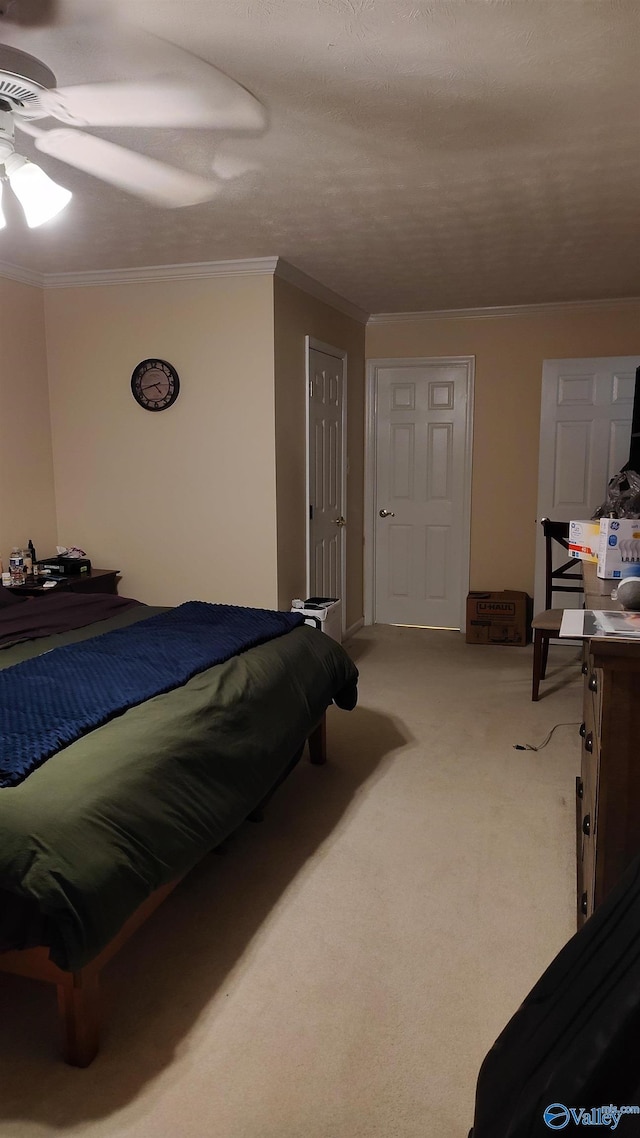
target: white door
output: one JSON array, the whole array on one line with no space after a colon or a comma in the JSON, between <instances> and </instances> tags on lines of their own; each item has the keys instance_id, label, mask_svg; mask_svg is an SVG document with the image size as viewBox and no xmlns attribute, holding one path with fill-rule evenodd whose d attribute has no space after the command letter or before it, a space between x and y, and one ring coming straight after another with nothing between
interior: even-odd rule
<instances>
[{"instance_id":1,"label":"white door","mask_svg":"<svg viewBox=\"0 0 640 1138\"><path fill-rule=\"evenodd\" d=\"M345 512L345 458L344 447L345 429L345 358L310 346L308 350L308 376L309 380L308 407L309 556L308 561L308 595L341 598L343 618L345 609L344 596L345 564L344 535L346 523Z\"/></svg>"},{"instance_id":2,"label":"white door","mask_svg":"<svg viewBox=\"0 0 640 1138\"><path fill-rule=\"evenodd\" d=\"M375 413L374 576L374 622L460 629L464 624L464 608L469 576L470 482L471 478L471 418L473 359L456 360L377 361L374 365Z\"/></svg>"},{"instance_id":3,"label":"white door","mask_svg":"<svg viewBox=\"0 0 640 1138\"><path fill-rule=\"evenodd\" d=\"M545 360L543 367L539 463L535 595L535 611L544 608L544 543L540 519L547 516L555 520L589 519L605 499L608 480L628 462L636 368L640 362L640 356L625 357ZM566 605L573 599L567 593Z\"/></svg>"}]
</instances>

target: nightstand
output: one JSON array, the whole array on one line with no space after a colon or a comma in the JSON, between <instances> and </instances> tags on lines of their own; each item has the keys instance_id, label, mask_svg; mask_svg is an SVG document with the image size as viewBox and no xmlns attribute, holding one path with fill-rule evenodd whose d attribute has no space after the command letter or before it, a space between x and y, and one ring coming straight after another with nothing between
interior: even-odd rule
<instances>
[{"instance_id":1,"label":"nightstand","mask_svg":"<svg viewBox=\"0 0 640 1138\"><path fill-rule=\"evenodd\" d=\"M40 576L36 578L27 578L26 584L13 586L3 586L13 593L27 597L52 595L62 590L80 593L98 593L117 594L117 587L119 570L93 569L86 573L67 576L61 579L50 576ZM43 583L48 580L57 580L56 588L44 588Z\"/></svg>"}]
</instances>

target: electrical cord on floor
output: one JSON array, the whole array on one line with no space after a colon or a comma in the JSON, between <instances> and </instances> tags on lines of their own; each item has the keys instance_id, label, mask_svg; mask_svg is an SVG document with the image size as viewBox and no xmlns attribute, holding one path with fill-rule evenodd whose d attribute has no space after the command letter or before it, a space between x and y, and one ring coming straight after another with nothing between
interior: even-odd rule
<instances>
[{"instance_id":1,"label":"electrical cord on floor","mask_svg":"<svg viewBox=\"0 0 640 1138\"><path fill-rule=\"evenodd\" d=\"M513 749L524 751L532 751L537 752L544 748L549 742L552 736L559 726L580 726L579 722L575 722L564 722L556 724L549 732L545 738L540 744L536 746L529 744L517 744L513 745Z\"/></svg>"}]
</instances>

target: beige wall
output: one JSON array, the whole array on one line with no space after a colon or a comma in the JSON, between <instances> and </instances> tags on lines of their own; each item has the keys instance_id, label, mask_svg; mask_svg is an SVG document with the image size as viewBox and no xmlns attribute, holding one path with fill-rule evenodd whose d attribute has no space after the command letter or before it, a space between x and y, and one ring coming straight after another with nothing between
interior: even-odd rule
<instances>
[{"instance_id":1,"label":"beige wall","mask_svg":"<svg viewBox=\"0 0 640 1138\"><path fill-rule=\"evenodd\" d=\"M304 338L307 334L348 351L348 448L347 625L362 616L364 326L280 279L266 275L45 290L1 278L2 364L0 368L0 553L6 561L11 545L33 539L40 554L50 553L57 542L82 544L95 564L122 569L121 591L154 603L176 603L191 596L236 603L285 606L305 589L304 423ZM471 588L533 588L541 371L544 358L640 354L640 304L625 303L488 318L438 318L369 325L366 330L367 358L474 355L476 359L471 548ZM156 354L175 363L183 382L176 406L159 415L142 411L130 397L130 374L137 361Z\"/></svg>"},{"instance_id":2,"label":"beige wall","mask_svg":"<svg viewBox=\"0 0 640 1138\"><path fill-rule=\"evenodd\" d=\"M533 593L542 363L544 359L640 354L640 304L627 304L539 311L525 315L484 318L439 318L368 325L366 343L367 358L474 355L476 359L475 384L470 585L471 589L516 588Z\"/></svg>"},{"instance_id":3,"label":"beige wall","mask_svg":"<svg viewBox=\"0 0 640 1138\"><path fill-rule=\"evenodd\" d=\"M4 278L0 278L0 464L0 554L6 570L12 545L24 546L31 538L39 555L50 555L56 548L56 524L44 323L43 294L41 289Z\"/></svg>"},{"instance_id":4,"label":"beige wall","mask_svg":"<svg viewBox=\"0 0 640 1138\"><path fill-rule=\"evenodd\" d=\"M210 279L123 284L46 290L44 298L51 401L51 422L60 543L81 545L97 566L121 569L120 593L154 604L174 604L190 598L271 607L277 604L273 331L273 278L264 274ZM130 389L130 376L138 361L157 355L177 367L182 387L176 404L162 413L147 413L134 402Z\"/></svg>"},{"instance_id":5,"label":"beige wall","mask_svg":"<svg viewBox=\"0 0 640 1138\"><path fill-rule=\"evenodd\" d=\"M364 435L364 325L277 277L274 281L275 327L275 360L278 582L279 607L288 607L292 598L305 595L306 577L306 555L305 540L307 503L305 495L306 431L305 335L347 352L347 452L349 463L347 486L347 567L346 626L350 627L363 616L363 451Z\"/></svg>"}]
</instances>

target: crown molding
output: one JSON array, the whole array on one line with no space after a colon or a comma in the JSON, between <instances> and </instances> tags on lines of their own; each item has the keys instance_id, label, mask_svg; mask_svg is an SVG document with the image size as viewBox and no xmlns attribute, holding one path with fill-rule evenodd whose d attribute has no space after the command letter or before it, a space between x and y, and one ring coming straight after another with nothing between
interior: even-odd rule
<instances>
[{"instance_id":1,"label":"crown molding","mask_svg":"<svg viewBox=\"0 0 640 1138\"><path fill-rule=\"evenodd\" d=\"M282 258L278 258L275 275L333 308L341 312L362 324L366 324L370 318L369 314L354 304L308 275Z\"/></svg>"},{"instance_id":2,"label":"crown molding","mask_svg":"<svg viewBox=\"0 0 640 1138\"><path fill-rule=\"evenodd\" d=\"M127 269L95 270L47 274L0 261L0 277L46 289L213 278L237 275L275 275L357 321L369 325L424 322L428 320L457 319L490 319L640 305L640 297L626 297L590 300L561 301L519 305L399 312L368 313L282 258L278 257L262 257L195 263L146 266Z\"/></svg>"},{"instance_id":3,"label":"crown molding","mask_svg":"<svg viewBox=\"0 0 640 1138\"><path fill-rule=\"evenodd\" d=\"M274 257L265 257L196 263L144 266L127 269L98 270L44 274L43 288L85 287L118 284L141 283L222 277L237 275L274 275L278 259Z\"/></svg>"},{"instance_id":4,"label":"crown molding","mask_svg":"<svg viewBox=\"0 0 640 1138\"><path fill-rule=\"evenodd\" d=\"M44 288L70 288L214 278L238 275L277 275L291 284L363 324L367 323L369 314L281 258L277 257L262 257L208 262L135 267L127 269L93 270L52 273L39 273L0 263L0 275Z\"/></svg>"},{"instance_id":5,"label":"crown molding","mask_svg":"<svg viewBox=\"0 0 640 1138\"><path fill-rule=\"evenodd\" d=\"M623 297L606 299L551 302L518 305L438 310L430 310L414 312L382 313L371 314L367 325L398 323L413 323L441 319L486 319L523 316L575 310L584 310L639 305L640 297Z\"/></svg>"},{"instance_id":6,"label":"crown molding","mask_svg":"<svg viewBox=\"0 0 640 1138\"><path fill-rule=\"evenodd\" d=\"M279 257L263 257L209 262L140 267L128 269L100 270L44 274L41 279L43 288L89 287L101 285L214 278L236 275L276 275L366 325L369 314Z\"/></svg>"},{"instance_id":7,"label":"crown molding","mask_svg":"<svg viewBox=\"0 0 640 1138\"><path fill-rule=\"evenodd\" d=\"M44 278L43 274L36 271L2 262L0 262L0 277L10 279L25 284L42 288L44 285Z\"/></svg>"}]
</instances>

